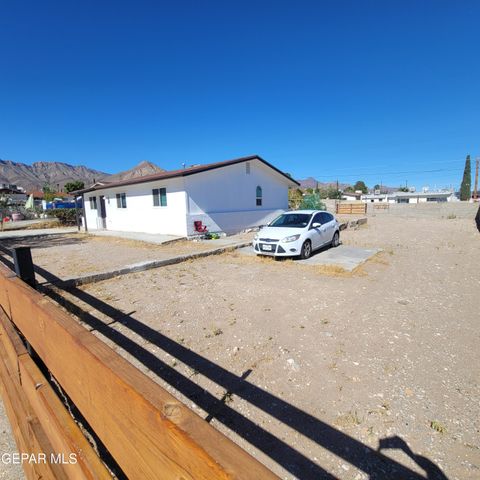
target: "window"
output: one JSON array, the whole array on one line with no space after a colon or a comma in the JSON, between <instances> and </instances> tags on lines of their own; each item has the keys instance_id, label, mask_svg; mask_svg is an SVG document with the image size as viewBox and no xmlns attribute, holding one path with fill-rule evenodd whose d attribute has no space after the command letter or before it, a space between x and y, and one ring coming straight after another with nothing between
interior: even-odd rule
<instances>
[{"instance_id":1,"label":"window","mask_svg":"<svg viewBox=\"0 0 480 480\"><path fill-rule=\"evenodd\" d=\"M309 214L286 213L288 214L283 214L278 217L272 222L267 226L272 227L277 227L300 228L305 228L308 224L313 215Z\"/></svg>"},{"instance_id":2,"label":"window","mask_svg":"<svg viewBox=\"0 0 480 480\"><path fill-rule=\"evenodd\" d=\"M124 193L118 193L120 194L116 194L117 208L127 208L126 198L126 194Z\"/></svg>"},{"instance_id":3,"label":"window","mask_svg":"<svg viewBox=\"0 0 480 480\"><path fill-rule=\"evenodd\" d=\"M256 189L256 206L262 206L262 188L259 186L257 186Z\"/></svg>"},{"instance_id":4,"label":"window","mask_svg":"<svg viewBox=\"0 0 480 480\"><path fill-rule=\"evenodd\" d=\"M317 213L314 217L311 223L311 227L315 223L323 224L324 223L322 217L322 213Z\"/></svg>"},{"instance_id":5,"label":"window","mask_svg":"<svg viewBox=\"0 0 480 480\"><path fill-rule=\"evenodd\" d=\"M322 212L320 213L321 217L321 223L324 224L331 222L331 221L335 219L333 217L331 214L324 212Z\"/></svg>"},{"instance_id":6,"label":"window","mask_svg":"<svg viewBox=\"0 0 480 480\"><path fill-rule=\"evenodd\" d=\"M93 210L97 210L97 199L94 195L94 197L89 197L90 205L90 209Z\"/></svg>"},{"instance_id":7,"label":"window","mask_svg":"<svg viewBox=\"0 0 480 480\"><path fill-rule=\"evenodd\" d=\"M250 174L250 162L246 162L246 174Z\"/></svg>"},{"instance_id":8,"label":"window","mask_svg":"<svg viewBox=\"0 0 480 480\"><path fill-rule=\"evenodd\" d=\"M153 205L155 206L159 206L166 207L167 205L167 197L166 188L161 188L159 189L153 189L152 191L153 201Z\"/></svg>"}]
</instances>

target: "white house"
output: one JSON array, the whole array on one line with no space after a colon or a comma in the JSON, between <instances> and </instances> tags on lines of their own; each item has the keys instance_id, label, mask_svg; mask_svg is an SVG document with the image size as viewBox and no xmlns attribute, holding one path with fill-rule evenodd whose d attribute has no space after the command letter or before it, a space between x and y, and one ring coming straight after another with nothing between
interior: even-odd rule
<instances>
[{"instance_id":1,"label":"white house","mask_svg":"<svg viewBox=\"0 0 480 480\"><path fill-rule=\"evenodd\" d=\"M349 192L343 192L342 195L342 200L353 201L358 201L360 200L362 196L362 192L360 191L353 192L347 191Z\"/></svg>"},{"instance_id":2,"label":"white house","mask_svg":"<svg viewBox=\"0 0 480 480\"><path fill-rule=\"evenodd\" d=\"M75 192L84 198L84 221L88 230L102 229L188 236L196 235L195 222L198 227L206 226L209 232L235 233L250 227L263 225L288 208L288 187L300 185L295 180L258 156L250 156L222 162L197 166L111 183L98 183L89 188Z\"/></svg>"}]
</instances>

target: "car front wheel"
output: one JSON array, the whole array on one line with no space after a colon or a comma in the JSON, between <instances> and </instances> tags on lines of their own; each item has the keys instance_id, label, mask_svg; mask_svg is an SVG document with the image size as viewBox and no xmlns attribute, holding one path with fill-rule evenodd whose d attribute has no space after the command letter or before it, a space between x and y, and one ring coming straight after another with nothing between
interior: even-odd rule
<instances>
[{"instance_id":1,"label":"car front wheel","mask_svg":"<svg viewBox=\"0 0 480 480\"><path fill-rule=\"evenodd\" d=\"M303 259L307 259L311 256L312 250L311 242L308 240L307 240L303 243L301 251L301 258Z\"/></svg>"},{"instance_id":2,"label":"car front wheel","mask_svg":"<svg viewBox=\"0 0 480 480\"><path fill-rule=\"evenodd\" d=\"M331 246L334 248L339 246L340 242L339 232L337 230L334 235L331 244Z\"/></svg>"}]
</instances>

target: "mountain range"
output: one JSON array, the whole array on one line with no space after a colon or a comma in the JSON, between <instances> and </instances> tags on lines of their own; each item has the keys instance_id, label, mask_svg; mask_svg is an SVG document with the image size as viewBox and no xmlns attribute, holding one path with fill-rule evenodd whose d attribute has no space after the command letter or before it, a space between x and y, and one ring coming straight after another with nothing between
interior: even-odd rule
<instances>
[{"instance_id":1,"label":"mountain range","mask_svg":"<svg viewBox=\"0 0 480 480\"><path fill-rule=\"evenodd\" d=\"M74 166L66 163L56 162L36 162L30 165L9 160L0 160L0 183L14 184L24 188L27 192L40 190L46 185L58 191L62 191L65 184L74 181L83 181L86 187L98 181L115 182L166 171L152 162L143 161L132 168L115 174L110 174L83 166ZM318 182L313 176L299 181L302 189L335 187L337 182ZM339 188L343 190L350 185L346 183L338 183ZM394 191L393 187L383 187L381 191Z\"/></svg>"},{"instance_id":2,"label":"mountain range","mask_svg":"<svg viewBox=\"0 0 480 480\"><path fill-rule=\"evenodd\" d=\"M36 162L30 165L9 160L0 160L0 183L14 184L19 187L23 187L27 192L40 190L46 185L51 186L54 190L61 191L66 183L74 181L83 181L86 187L98 181L119 181L141 176L148 175L161 172L165 170L150 162L146 161L142 161L131 169L114 174L110 174L83 166L74 166L69 164L58 162Z\"/></svg>"}]
</instances>

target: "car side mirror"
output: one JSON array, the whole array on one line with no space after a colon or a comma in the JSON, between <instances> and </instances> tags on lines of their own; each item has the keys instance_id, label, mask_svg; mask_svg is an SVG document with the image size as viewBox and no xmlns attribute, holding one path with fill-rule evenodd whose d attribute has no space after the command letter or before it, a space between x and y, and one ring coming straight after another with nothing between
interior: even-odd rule
<instances>
[{"instance_id":1,"label":"car side mirror","mask_svg":"<svg viewBox=\"0 0 480 480\"><path fill-rule=\"evenodd\" d=\"M312 228L318 228L323 224L316 222L314 222L311 227Z\"/></svg>"}]
</instances>

